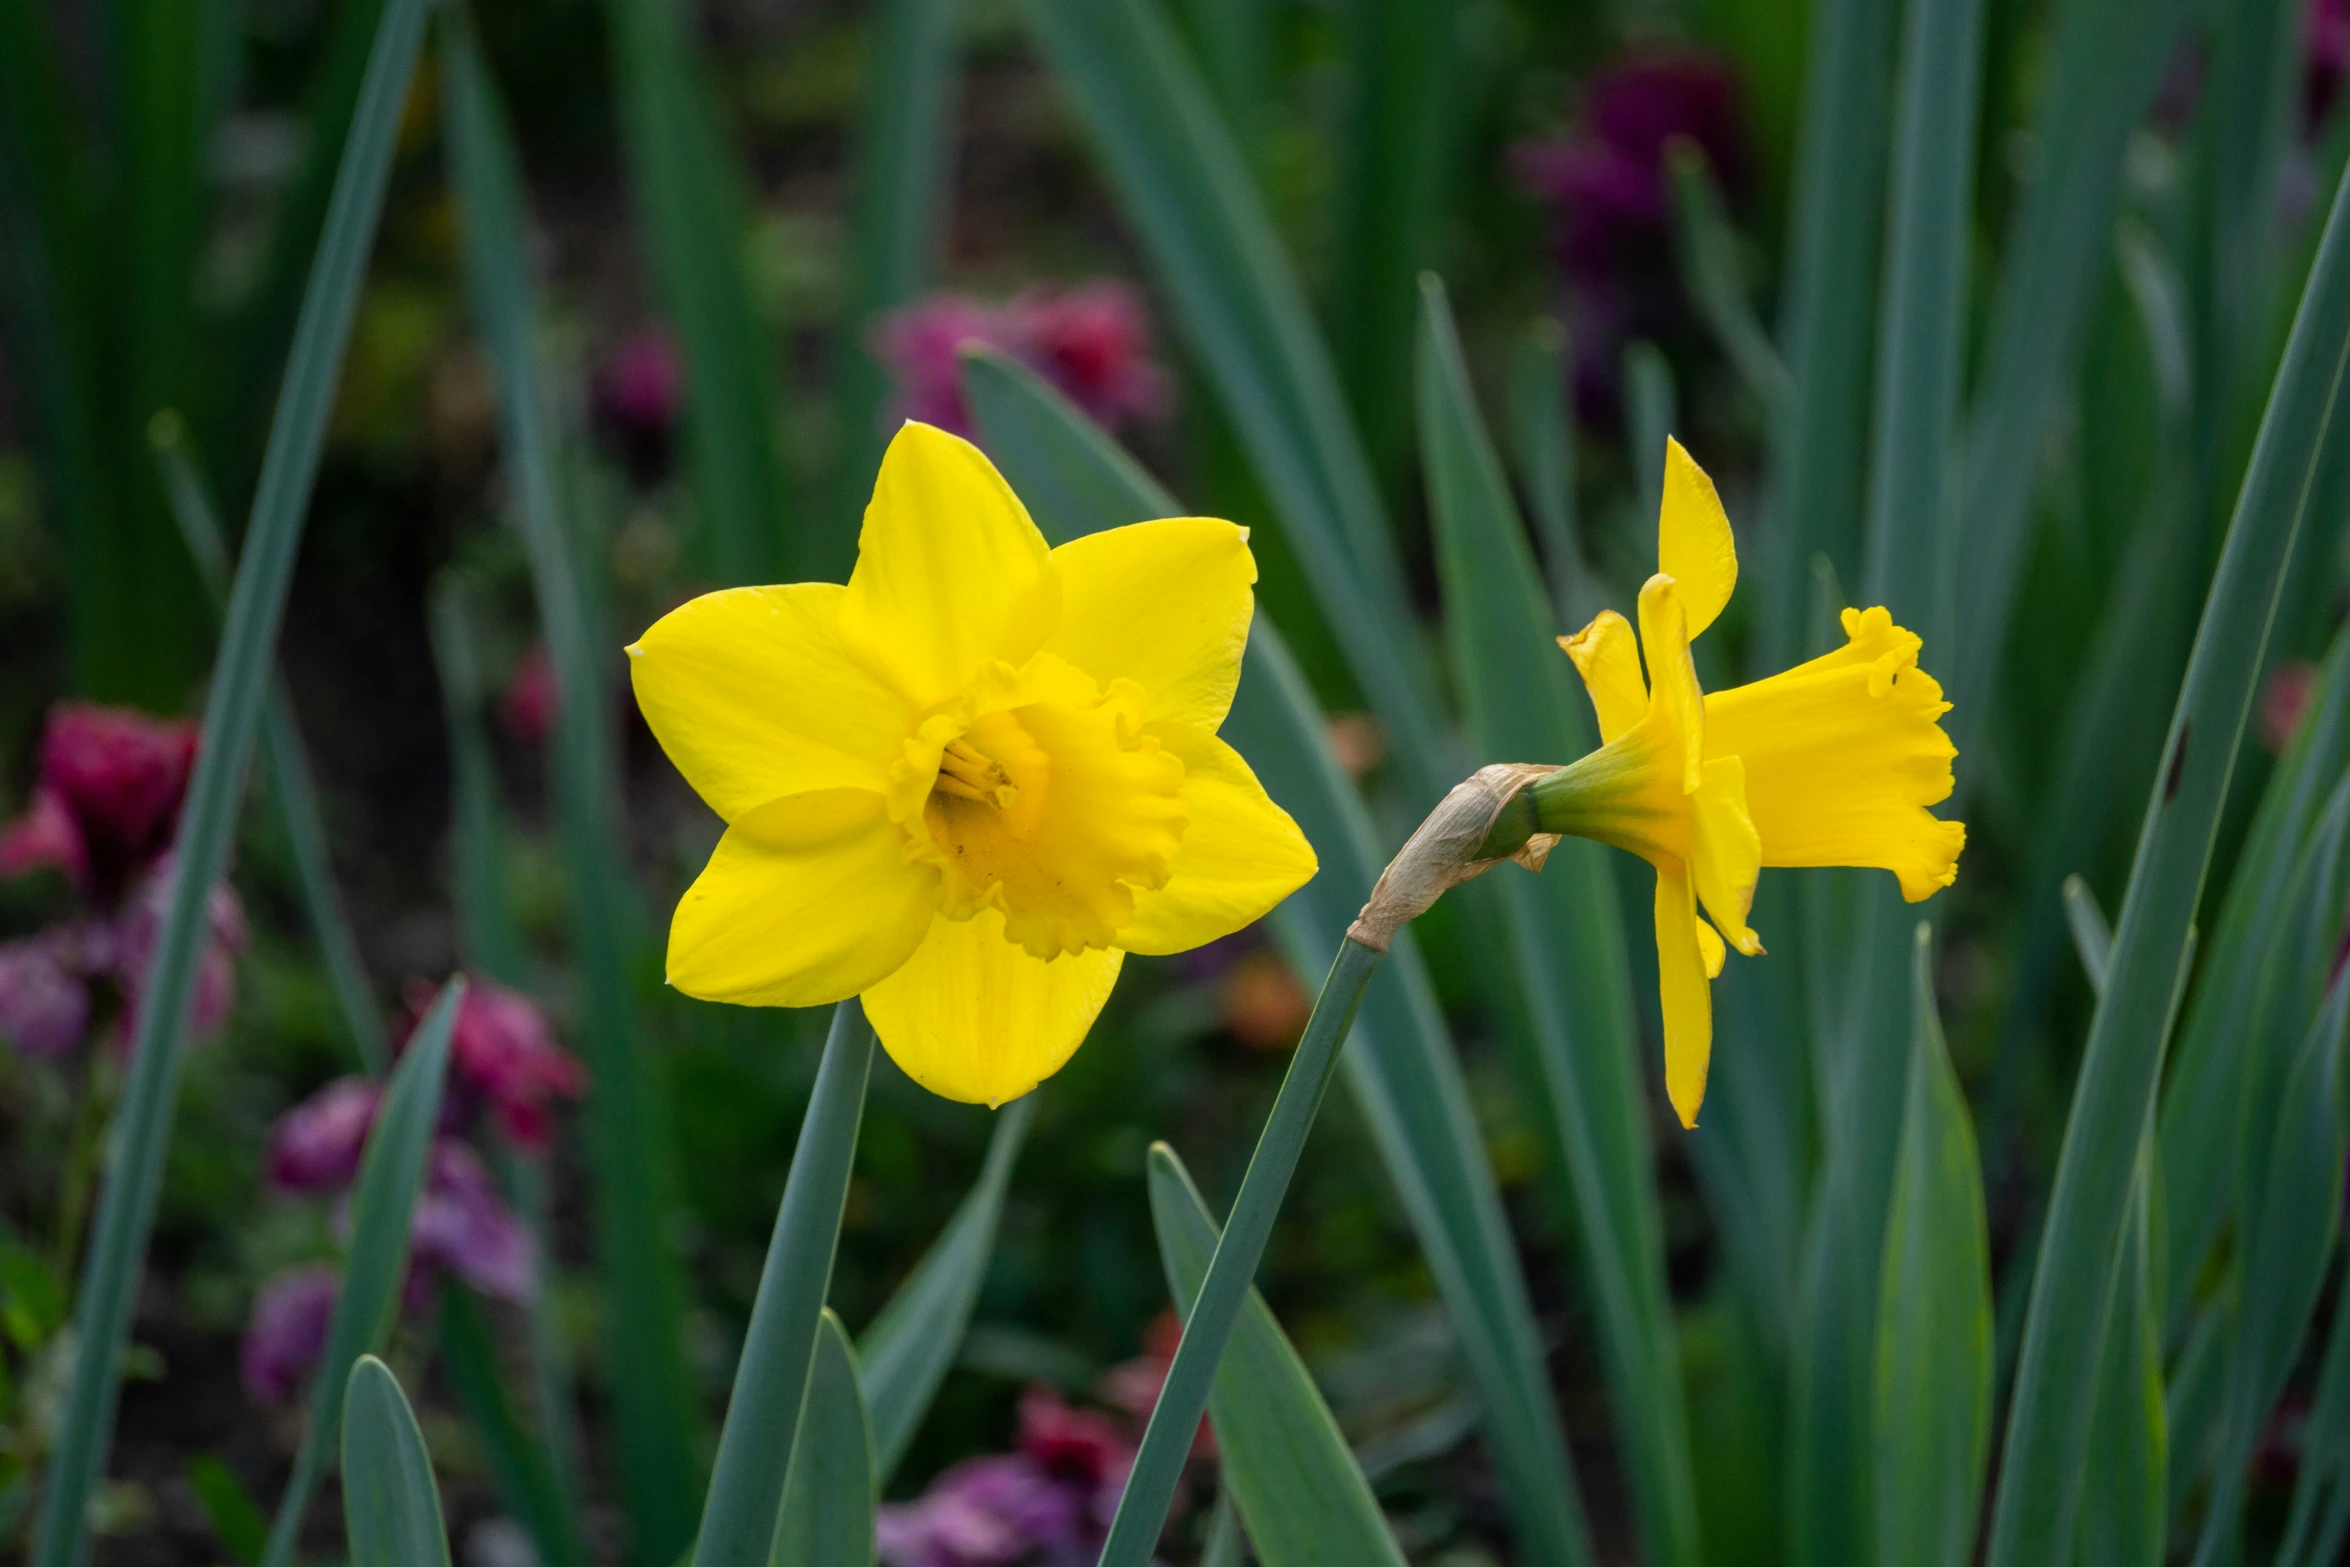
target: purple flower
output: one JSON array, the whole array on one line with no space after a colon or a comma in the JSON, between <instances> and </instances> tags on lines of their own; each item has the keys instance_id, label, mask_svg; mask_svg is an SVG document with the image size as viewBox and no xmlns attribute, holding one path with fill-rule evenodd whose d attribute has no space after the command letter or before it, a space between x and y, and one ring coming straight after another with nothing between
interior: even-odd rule
<instances>
[{"instance_id":1,"label":"purple flower","mask_svg":"<svg viewBox=\"0 0 2350 1567\"><path fill-rule=\"evenodd\" d=\"M340 1191L356 1177L366 1139L376 1116L382 1092L380 1085L362 1077L347 1077L331 1083L285 1113L271 1130L266 1158L270 1184L288 1192L317 1193Z\"/></svg>"},{"instance_id":2,"label":"purple flower","mask_svg":"<svg viewBox=\"0 0 2350 1567\"><path fill-rule=\"evenodd\" d=\"M59 870L78 886L85 883L88 873L88 852L81 829L63 800L48 787L37 787L24 815L0 828L0 879L13 879L47 867Z\"/></svg>"},{"instance_id":3,"label":"purple flower","mask_svg":"<svg viewBox=\"0 0 2350 1567\"><path fill-rule=\"evenodd\" d=\"M1046 1561L1087 1560L1094 1533L1088 1490L1055 1477L1025 1453L975 1458L943 1472L916 1502L882 1506L875 1521L878 1556L890 1567L1008 1567L1041 1554Z\"/></svg>"},{"instance_id":4,"label":"purple flower","mask_svg":"<svg viewBox=\"0 0 2350 1567\"><path fill-rule=\"evenodd\" d=\"M226 881L213 885L207 904L208 928L199 954L190 1023L191 1033L201 1038L224 1023L235 999L235 959L248 942L241 901ZM161 857L130 899L116 931L113 965L132 1027L170 906L175 868L171 855Z\"/></svg>"},{"instance_id":5,"label":"purple flower","mask_svg":"<svg viewBox=\"0 0 2350 1567\"><path fill-rule=\"evenodd\" d=\"M291 1400L322 1357L339 1288L338 1270L320 1263L277 1274L257 1294L240 1349L240 1374L247 1397L256 1404L277 1405Z\"/></svg>"},{"instance_id":6,"label":"purple flower","mask_svg":"<svg viewBox=\"0 0 2350 1567\"><path fill-rule=\"evenodd\" d=\"M2336 101L2344 75L2350 72L2350 0L2307 0L2303 20L2305 40L2304 94L2305 125L2313 133L2322 126Z\"/></svg>"},{"instance_id":7,"label":"purple flower","mask_svg":"<svg viewBox=\"0 0 2350 1567\"><path fill-rule=\"evenodd\" d=\"M70 932L54 931L0 945L0 1038L28 1056L52 1060L67 1055L80 1043L88 1026L91 1002L86 982L71 961L74 945Z\"/></svg>"},{"instance_id":8,"label":"purple flower","mask_svg":"<svg viewBox=\"0 0 2350 1567\"><path fill-rule=\"evenodd\" d=\"M531 1236L512 1215L479 1158L467 1145L445 1138L434 1144L425 1190L420 1196L411 1227L412 1283L437 1271L452 1274L483 1294L518 1303L533 1299L537 1284L537 1255Z\"/></svg>"}]
</instances>

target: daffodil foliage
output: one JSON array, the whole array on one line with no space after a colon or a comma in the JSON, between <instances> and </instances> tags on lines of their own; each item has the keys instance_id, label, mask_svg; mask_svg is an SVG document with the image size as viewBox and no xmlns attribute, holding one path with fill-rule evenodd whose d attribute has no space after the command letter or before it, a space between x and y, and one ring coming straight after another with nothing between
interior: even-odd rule
<instances>
[{"instance_id":1,"label":"daffodil foliage","mask_svg":"<svg viewBox=\"0 0 2350 1567\"><path fill-rule=\"evenodd\" d=\"M1232 701L1253 610L1254 563L1244 529L1220 519L1172 518L1109 530L1051 549L990 461L965 440L910 421L887 449L848 582L749 587L704 594L660 619L629 651L636 696L663 749L728 827L709 863L675 911L668 950L668 980L687 995L739 1004L808 1007L860 995L885 1048L916 1081L947 1098L998 1105L1025 1092L1071 1056L1111 992L1126 953L1178 953L1241 929L1313 876L1317 860L1302 834L1217 731Z\"/></svg>"},{"instance_id":2,"label":"daffodil foliage","mask_svg":"<svg viewBox=\"0 0 2350 1567\"><path fill-rule=\"evenodd\" d=\"M1713 483L1676 440L1669 443L1659 525L1659 568L1638 595L1639 634L1612 609L1560 643L1580 671L1597 712L1604 747L1535 787L1540 826L1604 841L1637 853L1657 869L1655 911L1669 1096L1684 1125L1694 1126L1705 1088L1712 1033L1710 987L1732 947L1752 957L1765 949L1747 921L1762 867L1873 866L1894 872L1907 901L1921 901L1954 881L1965 828L1929 812L1952 793L1954 748L1938 722L1949 707L1937 682L1917 664L1922 642L1881 607L1843 611L1846 646L1762 681L1708 695L1700 687L1689 647L1729 602L1738 576L1733 534Z\"/></svg>"}]
</instances>

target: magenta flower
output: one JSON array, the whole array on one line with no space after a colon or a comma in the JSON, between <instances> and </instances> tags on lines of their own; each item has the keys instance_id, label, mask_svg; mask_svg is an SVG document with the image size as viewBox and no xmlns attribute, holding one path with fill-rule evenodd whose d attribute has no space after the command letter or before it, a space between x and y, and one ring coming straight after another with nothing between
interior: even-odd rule
<instances>
[{"instance_id":1,"label":"magenta flower","mask_svg":"<svg viewBox=\"0 0 2350 1567\"><path fill-rule=\"evenodd\" d=\"M463 1099L488 1106L508 1136L524 1148L542 1149L551 1141L553 1103L559 1099L577 1099L586 1091L586 1069L557 1043L545 1013L527 997L486 980L475 979L460 1006L452 1035L451 1073ZM411 999L414 1010L411 1029L429 1006L431 994L420 989Z\"/></svg>"},{"instance_id":2,"label":"magenta flower","mask_svg":"<svg viewBox=\"0 0 2350 1567\"><path fill-rule=\"evenodd\" d=\"M341 1191L355 1179L366 1140L380 1105L382 1086L369 1079L353 1076L333 1081L283 1114L270 1131L267 1153L267 1178L274 1187L290 1193L318 1194Z\"/></svg>"},{"instance_id":3,"label":"magenta flower","mask_svg":"<svg viewBox=\"0 0 2350 1567\"><path fill-rule=\"evenodd\" d=\"M323 1355L339 1288L338 1271L330 1265L315 1264L280 1273L264 1284L256 1297L240 1348L240 1375L247 1397L256 1404L277 1405L292 1401Z\"/></svg>"},{"instance_id":4,"label":"magenta flower","mask_svg":"<svg viewBox=\"0 0 2350 1567\"><path fill-rule=\"evenodd\" d=\"M969 437L975 433L962 390L960 351L970 343L997 349L1029 365L1107 429L1162 416L1171 402L1171 380L1153 357L1149 317L1137 291L1115 280L1096 280L1059 290L1034 288L1001 307L955 292L935 292L885 317L879 325L873 350L895 379L898 390L891 417L921 420Z\"/></svg>"},{"instance_id":5,"label":"magenta flower","mask_svg":"<svg viewBox=\"0 0 2350 1567\"><path fill-rule=\"evenodd\" d=\"M37 786L24 815L0 828L0 879L13 879L47 867L59 870L78 886L87 882L88 856L81 830L63 800L46 786Z\"/></svg>"},{"instance_id":6,"label":"magenta flower","mask_svg":"<svg viewBox=\"0 0 2350 1567\"><path fill-rule=\"evenodd\" d=\"M198 729L190 723L154 719L130 709L61 702L51 708L41 742L35 804L10 834L23 870L39 864L58 865L108 898L168 846L198 745ZM78 836L78 850L67 843L55 814L61 811Z\"/></svg>"},{"instance_id":7,"label":"magenta flower","mask_svg":"<svg viewBox=\"0 0 2350 1567\"><path fill-rule=\"evenodd\" d=\"M1116 280L1095 280L1057 292L1035 290L1013 301L1017 351L1099 424L1114 431L1131 421L1161 418L1170 405L1172 388L1165 370L1152 359L1152 337L1148 315L1138 291Z\"/></svg>"},{"instance_id":8,"label":"magenta flower","mask_svg":"<svg viewBox=\"0 0 2350 1567\"><path fill-rule=\"evenodd\" d=\"M1100 1536L1092 1521L1090 1493L1053 1476L1024 1454L1011 1454L972 1459L943 1472L917 1501L881 1506L875 1519L878 1557L889 1567L1003 1567L1039 1560L1052 1564L1088 1562Z\"/></svg>"},{"instance_id":9,"label":"magenta flower","mask_svg":"<svg viewBox=\"0 0 2350 1567\"><path fill-rule=\"evenodd\" d=\"M73 961L75 944L68 933L54 931L0 945L0 1038L26 1055L46 1059L62 1058L80 1043L89 1025L91 999L87 983Z\"/></svg>"},{"instance_id":10,"label":"magenta flower","mask_svg":"<svg viewBox=\"0 0 2350 1567\"><path fill-rule=\"evenodd\" d=\"M2350 72L2350 0L2307 0L2304 12L2305 61L2303 82L2305 126L2312 133L2321 128L2334 106L2345 74Z\"/></svg>"},{"instance_id":11,"label":"magenta flower","mask_svg":"<svg viewBox=\"0 0 2350 1567\"><path fill-rule=\"evenodd\" d=\"M686 366L677 344L666 331L657 328L640 331L622 343L597 370L591 384L591 421L619 450L627 467L641 478L655 478L668 468L686 387Z\"/></svg>"},{"instance_id":12,"label":"magenta flower","mask_svg":"<svg viewBox=\"0 0 2350 1567\"><path fill-rule=\"evenodd\" d=\"M554 717L557 695L553 671L543 643L533 643L516 663L507 680L499 701L501 720L510 735L527 745L543 743Z\"/></svg>"},{"instance_id":13,"label":"magenta flower","mask_svg":"<svg viewBox=\"0 0 2350 1567\"><path fill-rule=\"evenodd\" d=\"M191 1034L199 1038L216 1030L226 1019L235 998L236 959L248 942L241 901L226 881L214 884L207 902L207 929L199 956L190 1021ZM166 854L136 888L117 927L113 958L114 976L123 993L128 1028L135 1029L137 1010L168 913L174 876L174 861Z\"/></svg>"},{"instance_id":14,"label":"magenta flower","mask_svg":"<svg viewBox=\"0 0 2350 1567\"><path fill-rule=\"evenodd\" d=\"M427 1179L411 1224L411 1290L438 1273L452 1274L481 1293L520 1304L534 1298L537 1285L537 1253L530 1234L511 1213L479 1157L464 1144L444 1137L434 1145Z\"/></svg>"}]
</instances>

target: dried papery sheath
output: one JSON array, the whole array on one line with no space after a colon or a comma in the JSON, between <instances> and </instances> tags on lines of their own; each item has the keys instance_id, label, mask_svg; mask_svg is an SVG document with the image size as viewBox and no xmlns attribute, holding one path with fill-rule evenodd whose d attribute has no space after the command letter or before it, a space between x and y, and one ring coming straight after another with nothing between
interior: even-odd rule
<instances>
[{"instance_id":1,"label":"dried papery sheath","mask_svg":"<svg viewBox=\"0 0 2350 1567\"><path fill-rule=\"evenodd\" d=\"M1347 933L1350 939L1384 953L1397 929L1431 907L1444 892L1509 859L1538 872L1559 834L1532 831L1530 813L1512 807L1523 789L1560 770L1551 764L1496 763L1483 767L1448 793L1382 873L1368 901Z\"/></svg>"}]
</instances>

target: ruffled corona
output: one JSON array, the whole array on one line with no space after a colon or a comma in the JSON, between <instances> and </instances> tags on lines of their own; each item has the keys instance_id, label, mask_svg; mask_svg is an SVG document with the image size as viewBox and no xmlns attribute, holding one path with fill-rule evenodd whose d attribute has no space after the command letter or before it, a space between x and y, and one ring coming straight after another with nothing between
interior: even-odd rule
<instances>
[{"instance_id":1,"label":"ruffled corona","mask_svg":"<svg viewBox=\"0 0 2350 1567\"><path fill-rule=\"evenodd\" d=\"M748 588L703 595L662 618L629 650L636 697L664 750L728 828L672 920L667 974L688 995L740 1004L811 1006L860 995L883 1044L910 1076L945 1097L999 1105L1064 1064L1106 1001L1126 952L1173 953L1212 941L1257 919L1315 872L1312 848L1216 731L1232 700L1253 607L1254 566L1243 530L1219 519L1171 519L1108 530L1050 550L1001 476L974 446L925 424L907 423L885 454L850 583Z\"/></svg>"},{"instance_id":2,"label":"ruffled corona","mask_svg":"<svg viewBox=\"0 0 2350 1567\"><path fill-rule=\"evenodd\" d=\"M1659 531L1660 570L1640 592L1640 634L1611 610L1560 643L1583 677L1598 715L1603 748L1532 786L1539 829L1588 837L1638 853L1657 869L1656 920L1669 1096L1685 1126L1694 1126L1711 1058L1710 986L1731 947L1752 956L1764 949L1746 922L1761 867L1850 866L1889 869L1913 903L1954 882L1965 828L1929 812L1952 792L1954 748L1937 722L1950 706L1917 661L1921 643L1882 607L1842 612L1847 646L1765 680L1711 695L1700 692L1688 646L1729 600L1737 572L1732 534L1714 487L1678 442L1669 442Z\"/></svg>"}]
</instances>

